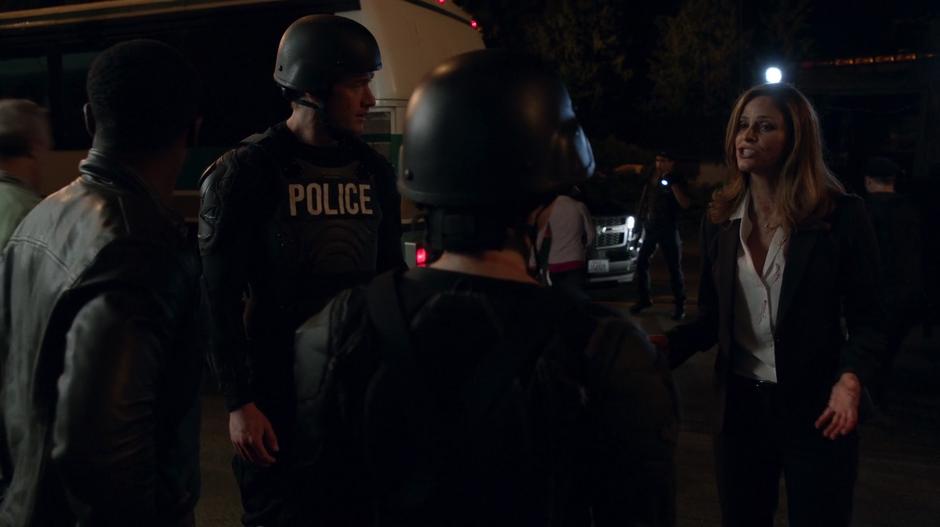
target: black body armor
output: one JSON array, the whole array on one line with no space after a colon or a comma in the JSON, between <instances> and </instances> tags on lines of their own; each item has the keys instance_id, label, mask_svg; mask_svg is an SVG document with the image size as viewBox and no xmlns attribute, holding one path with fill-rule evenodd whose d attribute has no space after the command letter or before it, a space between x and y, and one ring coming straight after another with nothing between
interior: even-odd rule
<instances>
[{"instance_id":1,"label":"black body armor","mask_svg":"<svg viewBox=\"0 0 940 527\"><path fill-rule=\"evenodd\" d=\"M230 411L252 400L264 408L266 402L283 401L289 391L292 330L342 290L366 282L378 272L403 265L400 243L400 204L391 167L380 155L358 139L346 139L335 147L315 147L299 143L283 123L248 138L239 147L223 155L206 172L201 181L202 206L200 213L199 240L212 326L212 355Z\"/></svg>"}]
</instances>

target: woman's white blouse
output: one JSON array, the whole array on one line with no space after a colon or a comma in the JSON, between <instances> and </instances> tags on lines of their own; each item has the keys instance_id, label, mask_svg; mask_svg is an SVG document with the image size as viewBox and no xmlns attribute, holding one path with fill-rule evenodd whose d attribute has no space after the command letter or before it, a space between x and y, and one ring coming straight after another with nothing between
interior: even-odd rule
<instances>
[{"instance_id":1,"label":"woman's white blouse","mask_svg":"<svg viewBox=\"0 0 940 527\"><path fill-rule=\"evenodd\" d=\"M779 299L786 261L786 250L789 238L788 230L781 226L774 232L763 268L759 273L756 269L746 241L754 228L748 214L750 195L749 190L731 220L740 219L740 243L737 255L737 274L735 282L733 336L736 350L732 354L732 371L739 375L765 381L776 382L775 332Z\"/></svg>"}]
</instances>

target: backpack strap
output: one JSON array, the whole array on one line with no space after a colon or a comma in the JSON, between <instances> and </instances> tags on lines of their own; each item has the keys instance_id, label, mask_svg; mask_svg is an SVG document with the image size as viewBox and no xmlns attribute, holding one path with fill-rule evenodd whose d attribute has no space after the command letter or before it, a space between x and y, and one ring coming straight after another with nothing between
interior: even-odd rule
<instances>
[{"instance_id":1,"label":"backpack strap","mask_svg":"<svg viewBox=\"0 0 940 527\"><path fill-rule=\"evenodd\" d=\"M482 418L510 384L524 364L537 359L538 353L546 348L557 335L555 323L560 320L561 310L555 298L547 298L546 305L550 307L550 320L532 327L532 332L516 332L513 338L501 341L498 346L480 360L476 371L469 382L463 388L462 397L470 414L469 421L472 425ZM414 349L395 285L397 271L390 271L377 277L367 289L367 298L369 314L380 340L382 352L386 357L410 368L417 373Z\"/></svg>"},{"instance_id":2,"label":"backpack strap","mask_svg":"<svg viewBox=\"0 0 940 527\"><path fill-rule=\"evenodd\" d=\"M523 371L535 376L543 375L536 361L563 337L557 326L570 315L571 305L553 289L542 289L541 304L547 308L546 319L521 331L512 331L479 359L474 370L460 388L459 397L467 415L458 429L438 430L435 425L434 399L417 363L418 356L397 287L397 280L401 272L396 270L378 275L366 289L367 310L375 340L375 348L385 363L375 374L372 387L385 381L390 389L400 390L393 403L376 394L366 396L364 422L367 436L374 429L381 435L365 439L366 463L375 471L379 501L377 515L410 514L429 504L441 487L444 465L440 464L455 454L446 445L453 441L470 443L479 431L488 429L486 422L496 404L511 394L513 383ZM382 430L388 431L386 410L395 413L395 437L406 442L405 451L383 449ZM564 503L572 489L559 487L553 490L559 503ZM556 433L541 439L551 445L552 452L562 444Z\"/></svg>"},{"instance_id":3,"label":"backpack strap","mask_svg":"<svg viewBox=\"0 0 940 527\"><path fill-rule=\"evenodd\" d=\"M469 413L468 421L472 427L480 422L510 386L512 382L525 364L535 362L541 353L559 336L555 329L559 319L551 315L545 323L530 326L528 331L515 332L512 337L501 341L499 345L481 359L471 379L463 388L462 398ZM552 315L556 314L555 303L550 301L545 305L552 306Z\"/></svg>"},{"instance_id":4,"label":"backpack strap","mask_svg":"<svg viewBox=\"0 0 940 527\"><path fill-rule=\"evenodd\" d=\"M396 269L379 275L365 289L368 317L376 337L375 348L384 363L375 373L371 383L390 383L408 403L394 410L401 413L395 426L402 429L402 435L424 438L428 433L431 398L426 385L420 379L412 343L396 287L397 277L400 271ZM379 437L367 437L364 444L367 463L373 470L377 470L375 483L382 489L381 499L394 510L408 510L426 502L434 492L438 470L434 459L428 458L426 448L411 443L412 450L405 453L398 459L387 459L388 452L382 450L383 446L373 441L383 437L381 430L387 431L387 417L380 408L374 415L373 384L367 390L363 419L363 423L367 436L374 430L379 430ZM391 482L387 479L388 470L397 473Z\"/></svg>"},{"instance_id":5,"label":"backpack strap","mask_svg":"<svg viewBox=\"0 0 940 527\"><path fill-rule=\"evenodd\" d=\"M366 297L369 316L382 344L382 353L391 359L407 364L414 364L414 354L408 327L396 288L396 279L399 272L397 269L378 275L366 289Z\"/></svg>"}]
</instances>

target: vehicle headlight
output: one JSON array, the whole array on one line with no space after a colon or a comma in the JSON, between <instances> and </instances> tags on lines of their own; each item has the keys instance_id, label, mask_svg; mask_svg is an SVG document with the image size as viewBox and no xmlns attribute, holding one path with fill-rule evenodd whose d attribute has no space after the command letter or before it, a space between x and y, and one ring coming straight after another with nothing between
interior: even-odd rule
<instances>
[{"instance_id":1,"label":"vehicle headlight","mask_svg":"<svg viewBox=\"0 0 940 527\"><path fill-rule=\"evenodd\" d=\"M628 216L627 218L626 225L627 229L633 229L635 225L635 220L634 216Z\"/></svg>"}]
</instances>

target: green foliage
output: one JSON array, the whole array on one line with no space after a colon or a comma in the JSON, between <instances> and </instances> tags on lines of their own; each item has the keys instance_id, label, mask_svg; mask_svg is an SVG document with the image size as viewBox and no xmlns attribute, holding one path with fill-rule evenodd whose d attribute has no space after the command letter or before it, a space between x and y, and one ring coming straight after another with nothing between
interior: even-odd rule
<instances>
[{"instance_id":1,"label":"green foliage","mask_svg":"<svg viewBox=\"0 0 940 527\"><path fill-rule=\"evenodd\" d=\"M633 73L627 66L624 55L620 47L619 37L622 30L616 23L619 18L619 6L611 2L604 3L591 0L551 1L544 11L539 22L522 26L523 38L528 47L544 59L557 65L575 100L593 110L597 108L610 86L628 81Z\"/></svg>"},{"instance_id":2,"label":"green foliage","mask_svg":"<svg viewBox=\"0 0 940 527\"><path fill-rule=\"evenodd\" d=\"M488 46L523 50L533 54L554 65L564 79L581 118L589 123L596 118L609 119L596 114L618 88L634 76L624 49L624 27L620 24L625 15L623 2L611 0L549 0L545 1L521 0L462 0L457 3L480 20Z\"/></svg>"},{"instance_id":3,"label":"green foliage","mask_svg":"<svg viewBox=\"0 0 940 527\"><path fill-rule=\"evenodd\" d=\"M812 10L811 0L767 0L764 4L766 8L761 14L761 26L763 31L754 34L755 47L760 52L785 61L801 60L809 55L813 47L813 40L808 36L810 28L809 20Z\"/></svg>"},{"instance_id":4,"label":"green foliage","mask_svg":"<svg viewBox=\"0 0 940 527\"><path fill-rule=\"evenodd\" d=\"M757 3L740 0L669 0L655 4L638 4L615 0L454 0L481 23L487 46L522 50L541 57L556 66L566 81L582 122L592 138L607 138L611 133L648 147L668 147L690 156L720 158L725 120L738 93L751 84L756 66L771 60L790 65L806 57L813 44L808 37L812 0L765 0ZM657 13L670 13L655 20Z\"/></svg>"},{"instance_id":5,"label":"green foliage","mask_svg":"<svg viewBox=\"0 0 940 527\"><path fill-rule=\"evenodd\" d=\"M719 155L725 122L731 107L739 92L751 85L755 68L772 60L784 65L796 62L807 56L814 43L808 36L811 0L768 0L759 4L747 4L748 14L738 10L746 4L733 0L686 0L675 16L663 18L658 23L661 35L659 46L653 51L649 76L653 86L651 101L647 108L658 120L681 123L671 137L683 150L711 157Z\"/></svg>"},{"instance_id":6,"label":"green foliage","mask_svg":"<svg viewBox=\"0 0 940 527\"><path fill-rule=\"evenodd\" d=\"M592 145L598 167L603 170L608 171L622 164L651 164L655 157L655 152L643 148L634 144L628 143L613 135L609 135L601 141L593 141Z\"/></svg>"},{"instance_id":7,"label":"green foliage","mask_svg":"<svg viewBox=\"0 0 940 527\"><path fill-rule=\"evenodd\" d=\"M702 147L705 140L701 135L715 132L715 123L726 117L730 103L735 97L741 49L744 39L740 31L737 8L733 0L687 0L676 15L659 21L662 38L659 48L654 51L650 66L650 77L653 83L653 96L650 108L654 113L660 114L662 119L681 123L683 128L676 133L687 135L684 140Z\"/></svg>"}]
</instances>

